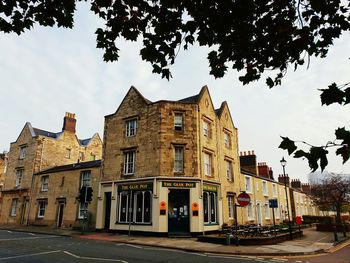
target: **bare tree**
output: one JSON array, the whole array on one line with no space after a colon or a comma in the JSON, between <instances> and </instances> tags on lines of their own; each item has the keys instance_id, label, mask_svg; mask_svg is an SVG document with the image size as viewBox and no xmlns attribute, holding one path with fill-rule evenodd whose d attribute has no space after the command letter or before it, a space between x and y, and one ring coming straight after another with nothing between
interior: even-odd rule
<instances>
[{"instance_id":1,"label":"bare tree","mask_svg":"<svg viewBox=\"0 0 350 263\"><path fill-rule=\"evenodd\" d=\"M350 204L350 179L346 177L342 176L338 174L332 174L325 178L321 183L317 184L312 187L312 191L313 201L322 209L328 210L332 210L336 211L336 222L341 224L341 213L345 207Z\"/></svg>"}]
</instances>

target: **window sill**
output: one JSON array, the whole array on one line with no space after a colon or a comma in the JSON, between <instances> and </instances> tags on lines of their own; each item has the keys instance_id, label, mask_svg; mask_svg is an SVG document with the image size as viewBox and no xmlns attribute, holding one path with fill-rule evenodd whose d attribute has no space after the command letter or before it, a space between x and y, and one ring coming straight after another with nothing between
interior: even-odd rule
<instances>
[{"instance_id":1,"label":"window sill","mask_svg":"<svg viewBox=\"0 0 350 263\"><path fill-rule=\"evenodd\" d=\"M216 222L217 223L204 223L204 226L215 226L220 224Z\"/></svg>"},{"instance_id":2,"label":"window sill","mask_svg":"<svg viewBox=\"0 0 350 263\"><path fill-rule=\"evenodd\" d=\"M138 223L132 222L131 225L139 225L150 226L153 224L151 223ZM115 224L125 225L129 225L129 222L120 222L116 221Z\"/></svg>"}]
</instances>

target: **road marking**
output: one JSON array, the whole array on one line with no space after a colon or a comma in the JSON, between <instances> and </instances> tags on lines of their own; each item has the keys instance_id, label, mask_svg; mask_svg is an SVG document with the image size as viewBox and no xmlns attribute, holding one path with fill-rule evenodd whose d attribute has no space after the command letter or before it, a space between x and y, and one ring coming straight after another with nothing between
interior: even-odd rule
<instances>
[{"instance_id":1,"label":"road marking","mask_svg":"<svg viewBox=\"0 0 350 263\"><path fill-rule=\"evenodd\" d=\"M34 237L24 237L16 238L4 239L0 239L0 241L10 241L23 240L38 239L53 238L57 238L61 236L52 236L48 237L44 236L46 237L40 237L36 236Z\"/></svg>"},{"instance_id":2,"label":"road marking","mask_svg":"<svg viewBox=\"0 0 350 263\"><path fill-rule=\"evenodd\" d=\"M123 245L135 248L142 249L143 247L135 245L129 244L125 244Z\"/></svg>"},{"instance_id":3,"label":"road marking","mask_svg":"<svg viewBox=\"0 0 350 263\"><path fill-rule=\"evenodd\" d=\"M64 253L78 259L94 260L103 261L120 262L124 263L128 263L127 261L115 259L111 259L99 258L89 257L79 256L74 254L67 251L63 251L63 253Z\"/></svg>"},{"instance_id":4,"label":"road marking","mask_svg":"<svg viewBox=\"0 0 350 263\"><path fill-rule=\"evenodd\" d=\"M57 250L53 251L50 251L37 253L29 254L15 256L7 257L0 258L0 262L2 260L4 260L19 258L28 257L42 255L56 253L61 252L61 250Z\"/></svg>"}]
</instances>

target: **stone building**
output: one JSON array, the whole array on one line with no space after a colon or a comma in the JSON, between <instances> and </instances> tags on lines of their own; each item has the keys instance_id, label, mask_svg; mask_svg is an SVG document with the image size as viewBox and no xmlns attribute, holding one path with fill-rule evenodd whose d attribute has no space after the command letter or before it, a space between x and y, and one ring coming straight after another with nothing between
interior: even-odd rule
<instances>
[{"instance_id":1,"label":"stone building","mask_svg":"<svg viewBox=\"0 0 350 263\"><path fill-rule=\"evenodd\" d=\"M3 188L5 179L5 174L7 169L8 161L8 156L7 152L4 151L3 153L0 153L0 191Z\"/></svg>"},{"instance_id":2,"label":"stone building","mask_svg":"<svg viewBox=\"0 0 350 263\"><path fill-rule=\"evenodd\" d=\"M32 201L30 206L29 215L29 225L41 225L54 227L73 228L81 228L84 218L91 229L94 228L96 219L96 209L98 188L99 186L101 160L82 162L66 165L54 167L34 174L33 181L33 188L31 197ZM80 203L79 198L80 190L83 186L92 188L92 201Z\"/></svg>"},{"instance_id":3,"label":"stone building","mask_svg":"<svg viewBox=\"0 0 350 263\"><path fill-rule=\"evenodd\" d=\"M2 195L2 203L0 217L0 224L28 224L29 209L31 200L30 196L33 185L33 174L57 166L75 163L79 160L96 160L101 158L102 144L100 137L97 133L91 138L82 140L78 139L75 129L76 125L75 114L67 113L64 118L62 131L55 133L35 128L28 122L27 122L16 140L10 144L10 150L8 156L8 163Z\"/></svg>"},{"instance_id":4,"label":"stone building","mask_svg":"<svg viewBox=\"0 0 350 263\"><path fill-rule=\"evenodd\" d=\"M215 109L207 87L203 87L198 95L176 101L162 101L152 102L145 98L132 86L115 113L105 117L102 177L97 208L96 228L127 231L130 227L132 231L150 232L164 235L195 234L219 229L223 222L233 220L234 202L237 190L234 183L239 180L240 170L238 151L237 130L234 125L226 102L222 103L219 109Z\"/></svg>"}]
</instances>

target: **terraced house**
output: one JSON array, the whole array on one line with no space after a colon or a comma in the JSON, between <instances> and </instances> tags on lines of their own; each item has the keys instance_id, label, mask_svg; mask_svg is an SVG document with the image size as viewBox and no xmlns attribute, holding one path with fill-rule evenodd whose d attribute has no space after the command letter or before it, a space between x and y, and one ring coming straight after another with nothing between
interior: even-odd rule
<instances>
[{"instance_id":1,"label":"terraced house","mask_svg":"<svg viewBox=\"0 0 350 263\"><path fill-rule=\"evenodd\" d=\"M234 187L240 176L237 134L227 103L223 102L219 109L214 107L207 87L203 87L198 95L176 101L163 101L151 102L142 96L136 88L132 86L115 113L105 117L102 175L97 210L96 228L127 231L130 227L132 231L152 232L154 234L169 235L194 234L209 231L218 230L223 222L233 219L233 206L237 189Z\"/></svg>"},{"instance_id":2,"label":"terraced house","mask_svg":"<svg viewBox=\"0 0 350 263\"><path fill-rule=\"evenodd\" d=\"M44 170L57 166L75 163L78 161L97 160L101 158L102 144L100 137L97 133L92 138L81 140L77 138L76 131L76 123L75 114L67 113L64 118L62 131L58 132L51 132L36 128L27 122L16 140L10 144L10 150L8 154L8 162L2 194L2 200L0 218L0 224L27 224L31 211L37 211L36 216L40 218L42 209L45 205L45 202L39 202L32 197L34 179L33 174L38 173ZM47 183L50 183L50 178L47 178Z\"/></svg>"}]
</instances>

